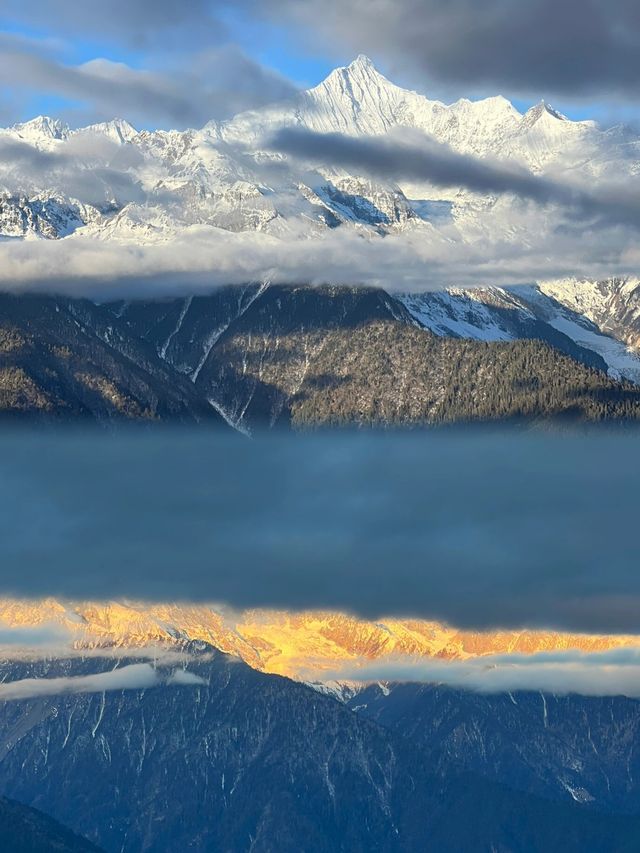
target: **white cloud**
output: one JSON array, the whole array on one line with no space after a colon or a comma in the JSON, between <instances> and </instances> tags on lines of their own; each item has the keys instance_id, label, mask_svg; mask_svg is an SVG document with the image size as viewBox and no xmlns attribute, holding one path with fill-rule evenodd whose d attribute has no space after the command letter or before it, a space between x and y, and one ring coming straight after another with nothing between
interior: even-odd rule
<instances>
[{"instance_id":1,"label":"white cloud","mask_svg":"<svg viewBox=\"0 0 640 853\"><path fill-rule=\"evenodd\" d=\"M420 682L441 684L482 693L499 693L509 691L539 691L563 695L574 693L590 696L625 696L631 698L640 698L640 648L627 648L597 653L582 653L578 651L543 653L528 655L501 655L481 657L463 661L430 660L402 657L380 663L365 661L355 665L349 664L328 674L322 673L323 678L361 682Z\"/></svg>"},{"instance_id":2,"label":"white cloud","mask_svg":"<svg viewBox=\"0 0 640 853\"><path fill-rule=\"evenodd\" d=\"M177 669L167 674L150 663L134 663L105 672L81 676L46 678L32 678L0 683L0 701L12 701L47 696L115 691L150 688L165 685L181 686L206 684L206 681L195 674L181 669Z\"/></svg>"},{"instance_id":3,"label":"white cloud","mask_svg":"<svg viewBox=\"0 0 640 853\"><path fill-rule=\"evenodd\" d=\"M71 634L61 626L56 624L43 624L32 626L0 626L0 647L18 647L22 649L31 649L44 646L49 647L59 647L69 643Z\"/></svg>"},{"instance_id":4,"label":"white cloud","mask_svg":"<svg viewBox=\"0 0 640 853\"><path fill-rule=\"evenodd\" d=\"M0 240L0 286L7 291L35 290L93 297L148 296L208 291L221 284L237 284L268 279L276 283L331 283L380 286L392 289L420 291L448 286L508 285L578 275L593 278L637 273L640 255L631 234L621 227L606 229L589 235L568 233L533 237L527 246L490 238L469 244L454 235L416 232L379 239L345 226L304 240L293 230L290 237L278 238L255 232L234 233L208 226L185 227L167 241L145 244L77 235L61 240Z\"/></svg>"},{"instance_id":5,"label":"white cloud","mask_svg":"<svg viewBox=\"0 0 640 853\"><path fill-rule=\"evenodd\" d=\"M46 696L74 693L90 693L117 690L138 689L156 686L159 682L157 671L148 662L129 665L106 672L82 676L50 678L30 678L0 684L0 701L9 701Z\"/></svg>"},{"instance_id":6,"label":"white cloud","mask_svg":"<svg viewBox=\"0 0 640 853\"><path fill-rule=\"evenodd\" d=\"M194 673L184 669L178 668L171 675L167 681L167 684L174 685L206 685L208 682L203 678Z\"/></svg>"}]
</instances>

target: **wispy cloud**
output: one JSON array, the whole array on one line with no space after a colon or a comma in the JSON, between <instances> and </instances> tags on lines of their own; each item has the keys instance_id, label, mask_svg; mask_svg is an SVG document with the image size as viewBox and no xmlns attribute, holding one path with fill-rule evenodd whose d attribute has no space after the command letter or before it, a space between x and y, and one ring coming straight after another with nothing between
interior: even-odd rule
<instances>
[{"instance_id":1,"label":"wispy cloud","mask_svg":"<svg viewBox=\"0 0 640 853\"><path fill-rule=\"evenodd\" d=\"M36 626L8 626L0 625L0 647L15 647L21 649L33 649L43 647L61 647L68 644L70 640L70 634L62 626L55 624L44 624Z\"/></svg>"},{"instance_id":2,"label":"wispy cloud","mask_svg":"<svg viewBox=\"0 0 640 853\"><path fill-rule=\"evenodd\" d=\"M206 685L207 683L206 679L188 670L179 668L174 670L165 682L170 685L191 685L193 686Z\"/></svg>"},{"instance_id":3,"label":"wispy cloud","mask_svg":"<svg viewBox=\"0 0 640 853\"><path fill-rule=\"evenodd\" d=\"M78 65L63 62L48 46L39 50L37 44L12 35L0 35L0 81L12 92L33 92L58 96L75 102L96 120L107 120L117 117L126 118L134 124L152 123L161 127L200 127L210 120L228 117L240 111L291 97L296 91L294 86L282 76L266 68L232 45L222 45L190 53L188 63L167 60L162 69L132 67L123 62L98 57Z\"/></svg>"},{"instance_id":4,"label":"wispy cloud","mask_svg":"<svg viewBox=\"0 0 640 853\"><path fill-rule=\"evenodd\" d=\"M420 682L441 684L482 693L497 693L520 691L539 691L562 695L573 693L589 696L625 696L631 698L640 698L640 649L622 649L599 653L582 653L575 651L521 655L504 655L480 657L462 661L425 660L407 657L381 663L363 661L356 665L348 664L329 673L321 673L324 678L362 682Z\"/></svg>"},{"instance_id":5,"label":"wispy cloud","mask_svg":"<svg viewBox=\"0 0 640 853\"><path fill-rule=\"evenodd\" d=\"M409 232L384 239L345 226L311 237L293 221L283 238L255 232L234 233L206 225L180 229L168 240L144 245L130 240L104 240L78 234L62 240L0 241L0 287L6 291L58 292L100 299L205 293L220 285L269 280L275 283L342 284L381 286L391 290L418 291L454 286L511 285L578 275L593 279L636 274L640 259L634 232L621 227L570 229L549 234L539 228L536 235L534 218L514 212L511 221L525 227L530 238L527 245L505 240L498 236L474 242L463 241L455 230Z\"/></svg>"},{"instance_id":6,"label":"wispy cloud","mask_svg":"<svg viewBox=\"0 0 640 853\"><path fill-rule=\"evenodd\" d=\"M148 196L132 169L142 161L142 156L133 146L119 146L103 136L88 131L62 144L54 151L45 151L10 137L0 138L0 182L4 190L19 196L29 195L34 196L44 188L54 186L59 195L99 207L109 204L121 205L147 202Z\"/></svg>"},{"instance_id":7,"label":"wispy cloud","mask_svg":"<svg viewBox=\"0 0 640 853\"><path fill-rule=\"evenodd\" d=\"M199 45L216 43L227 35L227 30L218 12L228 5L218 0L191 0L187 3L177 3L173 0L112 0L107 4L79 4L71 0L32 0L28 4L18 0L2 0L0 7L5 19L32 29L44 29L67 38L71 34L89 37L94 41L109 41L140 50L150 50L173 45L175 49L183 47L186 42Z\"/></svg>"},{"instance_id":8,"label":"wispy cloud","mask_svg":"<svg viewBox=\"0 0 640 853\"><path fill-rule=\"evenodd\" d=\"M135 663L116 668L109 671L80 676L45 678L32 678L0 683L0 701L12 701L58 695L105 692L151 688L163 685L186 686L196 686L206 684L205 680L194 673L180 669L167 673L158 669L149 663Z\"/></svg>"}]
</instances>

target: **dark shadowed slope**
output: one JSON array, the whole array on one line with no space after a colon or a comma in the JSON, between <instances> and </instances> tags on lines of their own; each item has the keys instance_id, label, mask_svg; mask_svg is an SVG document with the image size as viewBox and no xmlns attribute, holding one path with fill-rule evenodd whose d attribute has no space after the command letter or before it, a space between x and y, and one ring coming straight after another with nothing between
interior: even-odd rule
<instances>
[{"instance_id":1,"label":"dark shadowed slope","mask_svg":"<svg viewBox=\"0 0 640 853\"><path fill-rule=\"evenodd\" d=\"M128 327L110 313L88 301L42 296L12 296L0 294L0 413L57 420L88 419L103 421L169 421L222 423L221 417L197 394L191 383L159 358L152 347L131 333Z\"/></svg>"},{"instance_id":2,"label":"dark shadowed slope","mask_svg":"<svg viewBox=\"0 0 640 853\"><path fill-rule=\"evenodd\" d=\"M184 850L267 853L356 853L393 851L447 853L467 848L473 832L473 849L539 853L627 850L640 831L640 819L601 815L574 803L548 802L472 777L459 779L453 763L447 778L437 775L414 747L385 728L358 715L337 700L287 679L258 673L239 662L196 644L204 653L187 668L206 682L176 685L5 702L0 708L0 776L4 790L45 810L110 851L180 853ZM73 675L114 669L115 660L93 659L36 664L4 663L1 674L10 680L33 676ZM159 663L166 677L171 665Z\"/></svg>"},{"instance_id":3,"label":"dark shadowed slope","mask_svg":"<svg viewBox=\"0 0 640 853\"><path fill-rule=\"evenodd\" d=\"M445 779L454 765L459 771L476 774L546 798L582 803L596 809L638 814L640 801L640 701L621 697L557 696L532 692L489 694L462 691L438 685L405 683L383 690L372 684L349 702L362 715L377 722L404 739L419 752L425 764Z\"/></svg>"},{"instance_id":4,"label":"dark shadowed slope","mask_svg":"<svg viewBox=\"0 0 640 853\"><path fill-rule=\"evenodd\" d=\"M2 797L0 801L0 849L5 853L100 853L100 848L72 832L51 818L39 811L9 799Z\"/></svg>"}]
</instances>

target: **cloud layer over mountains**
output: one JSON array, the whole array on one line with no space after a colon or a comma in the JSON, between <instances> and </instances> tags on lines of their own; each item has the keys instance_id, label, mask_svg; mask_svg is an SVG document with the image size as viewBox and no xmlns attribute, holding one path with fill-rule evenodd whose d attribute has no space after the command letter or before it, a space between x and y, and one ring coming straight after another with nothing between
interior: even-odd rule
<instances>
[{"instance_id":1,"label":"cloud layer over mountains","mask_svg":"<svg viewBox=\"0 0 640 853\"><path fill-rule=\"evenodd\" d=\"M472 192L483 194L510 195L542 205L556 204L571 210L582 218L595 218L599 224L621 224L636 227L640 225L639 187L626 184L606 185L590 190L583 186L533 174L521 167L510 167L508 163L493 159L482 160L477 157L459 153L418 131L407 128L400 128L383 136L358 138L336 133L317 133L301 127L288 127L280 129L267 143L272 150L307 160L361 172L383 180L428 182L436 187L461 187Z\"/></svg>"},{"instance_id":2,"label":"cloud layer over mountains","mask_svg":"<svg viewBox=\"0 0 640 853\"><path fill-rule=\"evenodd\" d=\"M498 239L473 245L446 235L427 244L422 234L402 234L386 239L372 239L351 229L329 231L310 239L294 230L283 239L253 232L233 233L204 226L192 226L169 241L142 245L106 241L90 237L76 237L55 241L8 241L0 246L0 287L11 292L52 292L97 299L148 298L210 292L217 286L267 280L284 284L334 284L380 286L392 291L415 292L452 286L470 287L514 284L582 275L594 279L636 275L640 261L640 252L627 228L589 231L586 227L557 232L552 243L544 234L524 248ZM529 228L535 227L535 217L528 217Z\"/></svg>"},{"instance_id":3,"label":"cloud layer over mountains","mask_svg":"<svg viewBox=\"0 0 640 853\"><path fill-rule=\"evenodd\" d=\"M0 701L17 701L26 699L69 694L95 693L139 689L147 689L164 685L190 685L195 686L205 684L204 680L193 673L179 669L169 672L160 671L151 663L132 663L108 671L79 676L44 678L30 678L0 683Z\"/></svg>"},{"instance_id":4,"label":"cloud layer over mountains","mask_svg":"<svg viewBox=\"0 0 640 853\"><path fill-rule=\"evenodd\" d=\"M637 274L640 209L632 153L638 141L622 132L608 136L561 120L542 109L539 116L523 116L499 97L478 111L470 102L438 125L442 105L399 90L370 66L347 80L342 69L318 101L248 52L246 34L259 31L266 40L298 35L305 50L368 51L427 90L433 81L465 94L485 91L612 95L636 98L638 15L628 0L571 2L558 8L544 0L488 0L480 15L471 0L397 0L292 3L288 0L177 3L130 0L87 11L66 0L40 0L27 4L0 0L10 30L0 36L0 79L7 82L3 114L46 94L73 123L123 116L144 127L201 127L214 118L209 134L144 135L121 147L95 134L81 134L40 149L25 138L0 137L1 190L20 200L10 215L19 223L23 201L94 205L97 210L78 216L60 241L26 240L12 230L2 231L0 286L13 289L49 289L90 296L183 293L235 282L261 281L364 284L411 291L447 286L504 285L575 276L593 279ZM341 193L361 210L399 189L407 192L407 220L385 230L393 239L376 240L377 226L353 218L349 209L333 231ZM479 136L495 133L494 147L478 152L464 133L450 144L423 131L431 116L438 128L477 123ZM376 137L335 132L351 115L374 110L373 123L390 132ZM243 117L228 135L219 120L276 102L289 103L282 126L272 125L269 110ZM358 184L365 176L375 181L369 197L360 202ZM332 185L347 177L356 189ZM522 143L514 155L504 139ZM304 112L303 127L289 126ZM270 138L271 156L259 148ZM579 5L581 27L573 26Z\"/></svg>"}]
</instances>

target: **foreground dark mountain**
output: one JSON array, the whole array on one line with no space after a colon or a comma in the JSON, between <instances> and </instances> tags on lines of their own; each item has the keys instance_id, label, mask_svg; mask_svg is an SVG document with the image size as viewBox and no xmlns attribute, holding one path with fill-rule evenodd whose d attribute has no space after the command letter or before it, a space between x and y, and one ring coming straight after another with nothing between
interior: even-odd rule
<instances>
[{"instance_id":1,"label":"foreground dark mountain","mask_svg":"<svg viewBox=\"0 0 640 853\"><path fill-rule=\"evenodd\" d=\"M322 425L423 425L475 421L575 419L589 421L637 420L640 415L640 388L607 376L604 359L542 321L527 316L500 320L523 339L490 342L436 334L420 325L401 300L377 289L253 286L224 288L204 297L98 306L88 301L36 296L0 296L0 412L6 415L55 420L95 419L101 422L140 421L146 423L173 421L213 425L225 422L246 433L263 426L312 427Z\"/></svg>"},{"instance_id":2,"label":"foreground dark mountain","mask_svg":"<svg viewBox=\"0 0 640 853\"><path fill-rule=\"evenodd\" d=\"M137 420L146 422L173 420L189 423L207 422L215 425L221 419L196 393L191 383L162 361L151 347L117 322L110 313L88 301L34 296L11 296L0 294L0 412L5 415L62 420L90 419L101 421Z\"/></svg>"},{"instance_id":3,"label":"foreground dark mountain","mask_svg":"<svg viewBox=\"0 0 640 853\"><path fill-rule=\"evenodd\" d=\"M355 713L340 702L287 679L261 674L222 654L204 654L188 668L208 682L5 702L0 709L0 777L4 791L47 811L100 844L106 851L249 851L327 851L459 851L463 849L514 851L631 851L640 831L640 818L603 815L572 802L552 802L472 776L459 776L453 763L446 778L432 770L421 754L401 736ZM9 681L30 676L75 675L114 669L114 660L95 659L35 664L5 663L1 672Z\"/></svg>"},{"instance_id":4,"label":"foreground dark mountain","mask_svg":"<svg viewBox=\"0 0 640 853\"><path fill-rule=\"evenodd\" d=\"M603 810L640 813L640 703L624 697L555 696L532 693L485 695L431 685L401 684L384 691L374 684L354 697L350 703L361 714L399 735L419 751L425 764L446 778L453 766L547 798L581 802Z\"/></svg>"},{"instance_id":5,"label":"foreground dark mountain","mask_svg":"<svg viewBox=\"0 0 640 853\"><path fill-rule=\"evenodd\" d=\"M466 851L485 853L517 853L550 853L570 850L609 853L631 853L638 850L638 818L616 815L608 819L575 806L571 808L572 818L568 819L569 812L566 805L518 792L504 786L481 781L476 777L463 777L443 786L440 793L439 812L423 849L450 853Z\"/></svg>"},{"instance_id":6,"label":"foreground dark mountain","mask_svg":"<svg viewBox=\"0 0 640 853\"><path fill-rule=\"evenodd\" d=\"M0 850L10 853L100 853L99 848L64 827L41 812L6 798L2 797L0 801Z\"/></svg>"},{"instance_id":7,"label":"foreground dark mountain","mask_svg":"<svg viewBox=\"0 0 640 853\"><path fill-rule=\"evenodd\" d=\"M537 321L528 323L530 340L494 343L438 336L418 327L402 303L383 291L341 288L273 287L221 291L206 299L167 303L135 304L118 309L134 331L147 339L179 370L190 375L197 389L238 427L248 429L260 425L289 424L300 428L325 424L429 424L479 420L571 418L590 420L638 418L640 398L635 386L608 379L602 357L579 346L558 331Z\"/></svg>"}]
</instances>

